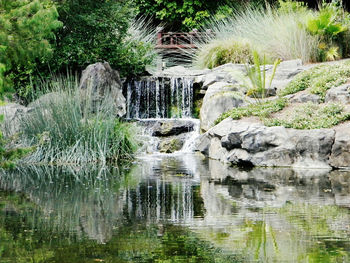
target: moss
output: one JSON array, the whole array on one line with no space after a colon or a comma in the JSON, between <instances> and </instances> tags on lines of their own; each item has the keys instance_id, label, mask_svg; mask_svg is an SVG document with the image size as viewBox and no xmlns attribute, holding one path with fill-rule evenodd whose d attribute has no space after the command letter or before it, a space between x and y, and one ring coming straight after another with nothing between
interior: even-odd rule
<instances>
[{"instance_id":1,"label":"moss","mask_svg":"<svg viewBox=\"0 0 350 263\"><path fill-rule=\"evenodd\" d=\"M304 129L311 129L330 128L346 120L350 120L350 113L344 112L342 106L337 104L328 104L324 105L314 104L310 102L302 106L297 108L290 116L286 116L283 118L269 119L265 119L264 124L267 126L283 126L287 128Z\"/></svg>"},{"instance_id":2,"label":"moss","mask_svg":"<svg viewBox=\"0 0 350 263\"><path fill-rule=\"evenodd\" d=\"M308 89L311 93L320 95L323 100L325 96L328 89L339 86L347 82L350 78L350 62L342 62L342 63L322 65L313 68L303 72L298 75L289 83L285 89L281 91L279 95L283 96L296 93L297 92Z\"/></svg>"},{"instance_id":3,"label":"moss","mask_svg":"<svg viewBox=\"0 0 350 263\"><path fill-rule=\"evenodd\" d=\"M247 106L243 107L235 108L223 114L216 120L216 124L220 123L223 120L229 117L233 119L240 119L244 117L255 116L262 118L266 118L272 113L278 112L279 111L283 109L287 104L287 99L285 98L279 98L277 99L268 101L260 103L255 104L251 104Z\"/></svg>"}]
</instances>

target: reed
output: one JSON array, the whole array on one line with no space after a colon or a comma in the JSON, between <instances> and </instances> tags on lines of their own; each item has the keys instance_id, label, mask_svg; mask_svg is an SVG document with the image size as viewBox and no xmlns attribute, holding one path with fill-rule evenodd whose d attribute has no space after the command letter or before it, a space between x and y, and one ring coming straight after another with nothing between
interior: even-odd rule
<instances>
[{"instance_id":1,"label":"reed","mask_svg":"<svg viewBox=\"0 0 350 263\"><path fill-rule=\"evenodd\" d=\"M50 83L46 83L45 87L51 87L51 92L44 95L29 105L33 108L32 112L23 118L21 125L21 144L35 148L32 154L25 158L23 162L36 163L67 164L80 164L94 162L99 162L104 164L108 162L118 162L118 161L131 158L137 147L137 143L133 139L133 130L131 126L115 118L114 114L115 110L113 101L107 95L102 103L96 107L92 98L82 97L76 81L70 76L70 80L59 78Z\"/></svg>"}]
</instances>

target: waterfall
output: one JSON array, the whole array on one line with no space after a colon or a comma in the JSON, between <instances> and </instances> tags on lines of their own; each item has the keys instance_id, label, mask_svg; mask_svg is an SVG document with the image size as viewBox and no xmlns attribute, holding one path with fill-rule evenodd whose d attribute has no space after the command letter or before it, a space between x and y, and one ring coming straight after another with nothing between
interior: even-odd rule
<instances>
[{"instance_id":1,"label":"waterfall","mask_svg":"<svg viewBox=\"0 0 350 263\"><path fill-rule=\"evenodd\" d=\"M149 77L144 77L138 80L126 81L124 84L124 92L127 102L127 119L147 119L186 118L191 118L193 110L193 78L187 77L158 77L153 76Z\"/></svg>"}]
</instances>

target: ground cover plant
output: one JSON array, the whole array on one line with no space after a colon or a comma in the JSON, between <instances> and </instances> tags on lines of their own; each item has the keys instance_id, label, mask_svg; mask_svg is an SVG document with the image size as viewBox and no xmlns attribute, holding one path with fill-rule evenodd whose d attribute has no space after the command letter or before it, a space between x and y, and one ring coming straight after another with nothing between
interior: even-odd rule
<instances>
[{"instance_id":1,"label":"ground cover plant","mask_svg":"<svg viewBox=\"0 0 350 263\"><path fill-rule=\"evenodd\" d=\"M264 120L264 124L267 126L283 126L287 128L304 129L313 129L330 128L342 122L350 119L350 113L344 111L342 106L337 104L328 104L324 105L320 104L315 104L310 102L300 106L285 116L281 118L270 118Z\"/></svg>"},{"instance_id":2,"label":"ground cover plant","mask_svg":"<svg viewBox=\"0 0 350 263\"><path fill-rule=\"evenodd\" d=\"M270 114L280 111L286 107L287 105L288 100L285 98L277 98L279 99L269 100L264 102L258 103L254 103L243 107L235 108L223 114L216 120L216 124L220 123L223 120L229 117L236 120L240 119L244 117L249 117L254 116L262 118L266 118L270 116Z\"/></svg>"},{"instance_id":3,"label":"ground cover plant","mask_svg":"<svg viewBox=\"0 0 350 263\"><path fill-rule=\"evenodd\" d=\"M281 91L279 95L282 96L293 94L300 91L308 89L310 93L316 94L320 95L323 100L326 94L326 93L330 88L337 87L349 81L350 77L350 62L346 61L341 63L333 64L325 64L314 67L299 74Z\"/></svg>"},{"instance_id":4,"label":"ground cover plant","mask_svg":"<svg viewBox=\"0 0 350 263\"><path fill-rule=\"evenodd\" d=\"M34 148L34 151L24 159L24 162L35 163L69 164L79 164L91 162L99 162L103 164L109 162L116 162L131 158L137 147L133 137L133 131L130 125L122 122L115 118L115 103L107 96L101 104L97 108L92 98L87 96L82 97L76 83L60 81L54 83L59 87L53 91L43 96L30 105L34 110L22 119L20 144ZM68 87L63 85L68 83Z\"/></svg>"}]
</instances>

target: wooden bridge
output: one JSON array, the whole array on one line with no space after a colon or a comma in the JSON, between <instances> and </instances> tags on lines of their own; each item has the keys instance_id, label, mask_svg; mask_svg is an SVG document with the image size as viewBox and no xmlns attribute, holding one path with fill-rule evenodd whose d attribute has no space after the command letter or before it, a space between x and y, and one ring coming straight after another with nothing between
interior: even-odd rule
<instances>
[{"instance_id":1,"label":"wooden bridge","mask_svg":"<svg viewBox=\"0 0 350 263\"><path fill-rule=\"evenodd\" d=\"M207 39L208 34L212 34L211 31L203 32L199 32L196 30L194 30L190 32L163 32L162 30L158 30L157 37L157 41L156 48L159 49L178 52L181 52L181 49L195 49L197 48L196 43L205 41L206 37Z\"/></svg>"}]
</instances>

